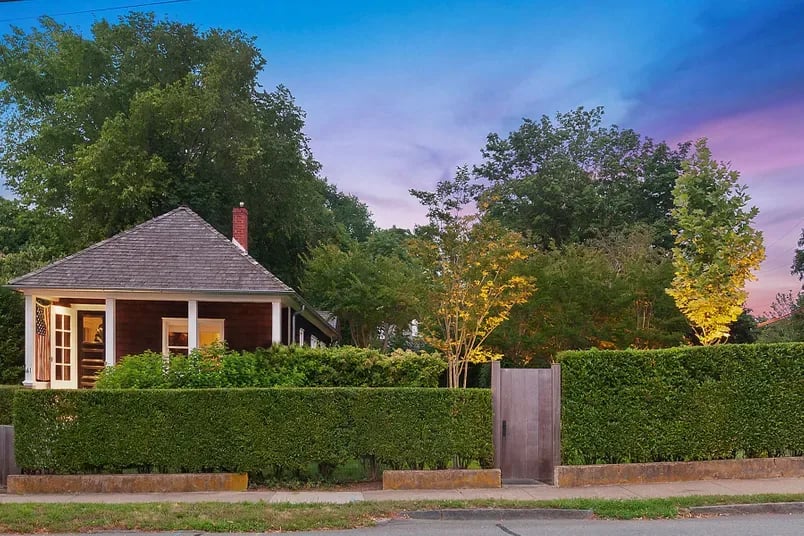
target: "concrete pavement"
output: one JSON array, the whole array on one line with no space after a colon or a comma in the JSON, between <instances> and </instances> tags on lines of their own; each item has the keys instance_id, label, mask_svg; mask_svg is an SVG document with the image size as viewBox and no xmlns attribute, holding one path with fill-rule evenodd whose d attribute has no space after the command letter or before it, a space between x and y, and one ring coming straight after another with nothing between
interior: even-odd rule
<instances>
[{"instance_id":1,"label":"concrete pavement","mask_svg":"<svg viewBox=\"0 0 804 536\"><path fill-rule=\"evenodd\" d=\"M0 503L132 503L155 502L235 502L298 503L324 503L339 504L362 501L447 500L495 499L514 500L546 500L576 498L595 498L618 499L671 497L695 495L726 495L733 496L778 493L804 493L804 478L777 478L749 480L715 480L652 484L617 485L576 488L558 488L546 485L526 486L510 486L492 489L354 491L267 491L257 490L241 492L144 493L140 494L65 494L43 495L16 495L0 494Z\"/></svg>"}]
</instances>

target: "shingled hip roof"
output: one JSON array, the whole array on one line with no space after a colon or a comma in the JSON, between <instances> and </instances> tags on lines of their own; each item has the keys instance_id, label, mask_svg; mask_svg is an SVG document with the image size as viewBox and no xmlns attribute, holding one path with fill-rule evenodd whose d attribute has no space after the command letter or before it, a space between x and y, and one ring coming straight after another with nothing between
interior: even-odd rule
<instances>
[{"instance_id":1,"label":"shingled hip roof","mask_svg":"<svg viewBox=\"0 0 804 536\"><path fill-rule=\"evenodd\" d=\"M284 294L296 294L293 290L186 206L180 207L38 270L10 281L9 286L16 289L37 288L96 290Z\"/></svg>"}]
</instances>

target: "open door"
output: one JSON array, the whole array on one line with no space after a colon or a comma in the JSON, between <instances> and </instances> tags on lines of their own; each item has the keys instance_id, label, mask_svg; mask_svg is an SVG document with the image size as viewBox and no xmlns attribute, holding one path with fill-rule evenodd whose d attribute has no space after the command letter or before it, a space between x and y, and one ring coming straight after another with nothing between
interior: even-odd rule
<instances>
[{"instance_id":1,"label":"open door","mask_svg":"<svg viewBox=\"0 0 804 536\"><path fill-rule=\"evenodd\" d=\"M51 353L51 388L76 389L78 385L78 378L74 313L73 309L53 305L51 309L51 324L52 328Z\"/></svg>"}]
</instances>

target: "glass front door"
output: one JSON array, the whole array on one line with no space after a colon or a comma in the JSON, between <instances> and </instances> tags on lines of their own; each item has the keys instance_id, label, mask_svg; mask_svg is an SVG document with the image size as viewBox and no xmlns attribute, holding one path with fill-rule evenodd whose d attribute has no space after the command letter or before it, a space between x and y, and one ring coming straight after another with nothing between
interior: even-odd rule
<instances>
[{"instance_id":1,"label":"glass front door","mask_svg":"<svg viewBox=\"0 0 804 536\"><path fill-rule=\"evenodd\" d=\"M74 317L72 309L59 306L51 306L52 313L51 322L52 327L51 356L51 388L77 388L77 374L76 343L74 333Z\"/></svg>"}]
</instances>

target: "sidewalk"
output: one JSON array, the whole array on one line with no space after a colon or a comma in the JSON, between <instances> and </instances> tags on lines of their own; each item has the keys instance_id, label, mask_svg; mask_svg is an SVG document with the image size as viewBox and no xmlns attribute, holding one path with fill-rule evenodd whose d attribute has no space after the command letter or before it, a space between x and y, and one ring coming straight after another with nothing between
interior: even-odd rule
<instances>
[{"instance_id":1,"label":"sidewalk","mask_svg":"<svg viewBox=\"0 0 804 536\"><path fill-rule=\"evenodd\" d=\"M123 503L168 502L174 503L217 502L315 503L339 504L362 501L454 500L489 499L524 500L545 500L575 498L597 498L612 499L653 498L698 495L727 495L731 496L778 493L804 493L804 478L780 478L775 479L741 480L717 480L651 484L601 486L578 488L557 488L545 485L531 486L512 486L494 489L428 490L419 491L405 490L371 491L356 492L346 491L269 491L109 494L19 495L0 494L0 503Z\"/></svg>"}]
</instances>

